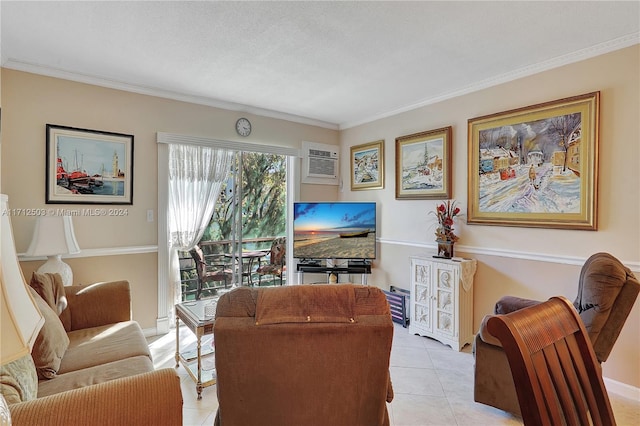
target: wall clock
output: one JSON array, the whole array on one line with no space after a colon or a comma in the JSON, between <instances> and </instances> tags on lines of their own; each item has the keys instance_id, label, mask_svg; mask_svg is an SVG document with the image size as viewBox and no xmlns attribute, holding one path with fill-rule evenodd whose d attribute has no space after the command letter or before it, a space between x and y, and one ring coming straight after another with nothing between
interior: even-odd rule
<instances>
[{"instance_id":1,"label":"wall clock","mask_svg":"<svg viewBox=\"0 0 640 426\"><path fill-rule=\"evenodd\" d=\"M236 125L236 130L239 135L244 137L248 136L251 132L251 124L249 120L245 118L241 118L237 120Z\"/></svg>"}]
</instances>

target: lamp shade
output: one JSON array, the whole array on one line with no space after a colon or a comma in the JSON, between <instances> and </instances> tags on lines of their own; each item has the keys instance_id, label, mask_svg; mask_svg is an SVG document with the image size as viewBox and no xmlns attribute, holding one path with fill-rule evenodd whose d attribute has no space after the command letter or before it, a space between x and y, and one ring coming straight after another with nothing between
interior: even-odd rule
<instances>
[{"instance_id":1,"label":"lamp shade","mask_svg":"<svg viewBox=\"0 0 640 426\"><path fill-rule=\"evenodd\" d=\"M0 321L1 326L0 333L0 366L13 361L25 355L29 354L29 344L25 339L18 325L18 321L14 312L11 308L9 302L5 284L5 280L2 271L2 266L0 262L0 283L1 287L0 296Z\"/></svg>"},{"instance_id":2,"label":"lamp shade","mask_svg":"<svg viewBox=\"0 0 640 426\"><path fill-rule=\"evenodd\" d=\"M44 319L31 296L18 262L9 215L0 213L0 307L1 311L0 336L0 365L13 361L31 350L41 328L44 323ZM0 212L8 212L8 197L0 193Z\"/></svg>"},{"instance_id":3,"label":"lamp shade","mask_svg":"<svg viewBox=\"0 0 640 426\"><path fill-rule=\"evenodd\" d=\"M40 216L37 220L32 240L30 245L26 253L29 256L46 256L67 254L81 252L76 240L71 216Z\"/></svg>"}]
</instances>

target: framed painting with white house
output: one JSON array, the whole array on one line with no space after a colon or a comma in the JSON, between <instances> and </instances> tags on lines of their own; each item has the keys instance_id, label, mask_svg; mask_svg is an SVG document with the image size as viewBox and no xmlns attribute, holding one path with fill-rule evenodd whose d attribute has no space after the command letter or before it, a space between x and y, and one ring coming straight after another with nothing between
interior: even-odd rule
<instances>
[{"instance_id":1,"label":"framed painting with white house","mask_svg":"<svg viewBox=\"0 0 640 426\"><path fill-rule=\"evenodd\" d=\"M133 158L134 136L125 134L46 124L46 204L60 203L71 204L116 204L131 205L133 200Z\"/></svg>"},{"instance_id":2,"label":"framed painting with white house","mask_svg":"<svg viewBox=\"0 0 640 426\"><path fill-rule=\"evenodd\" d=\"M585 94L475 118L468 120L468 206L467 223L476 224L592 230L597 230L598 149L599 135L599 92Z\"/></svg>"},{"instance_id":3,"label":"framed painting with white house","mask_svg":"<svg viewBox=\"0 0 640 426\"><path fill-rule=\"evenodd\" d=\"M351 177L351 190L384 189L384 139L366 144L354 146L350 148Z\"/></svg>"},{"instance_id":4,"label":"framed painting with white house","mask_svg":"<svg viewBox=\"0 0 640 426\"><path fill-rule=\"evenodd\" d=\"M451 198L451 144L452 126L441 128L413 134L396 138L396 199L446 199Z\"/></svg>"}]
</instances>

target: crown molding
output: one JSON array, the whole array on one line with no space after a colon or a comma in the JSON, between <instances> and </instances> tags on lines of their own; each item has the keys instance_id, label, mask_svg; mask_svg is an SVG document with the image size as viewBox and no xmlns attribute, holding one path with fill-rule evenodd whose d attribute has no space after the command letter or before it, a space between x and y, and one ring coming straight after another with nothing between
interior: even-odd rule
<instances>
[{"instance_id":1,"label":"crown molding","mask_svg":"<svg viewBox=\"0 0 640 426\"><path fill-rule=\"evenodd\" d=\"M487 79L478 82L441 95L425 99L413 104L383 113L361 120L343 123L339 124L339 130L343 130L400 114L406 112L478 91L539 73L625 48L640 43L640 31L631 34L586 48L544 61Z\"/></svg>"},{"instance_id":2,"label":"crown molding","mask_svg":"<svg viewBox=\"0 0 640 426\"><path fill-rule=\"evenodd\" d=\"M102 77L77 73L62 69L20 61L10 58L1 66L11 69L119 90L218 108L233 111L240 111L260 116L293 122L335 130L343 130L393 116L457 97L529 76L542 72L632 46L640 43L640 32L635 32L615 39L528 66L506 73L436 96L424 99L418 102L359 120L337 124L286 113L225 101L166 90L153 87L130 84Z\"/></svg>"},{"instance_id":3,"label":"crown molding","mask_svg":"<svg viewBox=\"0 0 640 426\"><path fill-rule=\"evenodd\" d=\"M4 68L82 83L139 94L163 98L233 111L239 111L259 116L277 119L335 130L339 130L337 124L286 113L210 98L171 91L148 86L135 85L102 77L68 71L63 69L25 62L10 58L1 66Z\"/></svg>"}]
</instances>

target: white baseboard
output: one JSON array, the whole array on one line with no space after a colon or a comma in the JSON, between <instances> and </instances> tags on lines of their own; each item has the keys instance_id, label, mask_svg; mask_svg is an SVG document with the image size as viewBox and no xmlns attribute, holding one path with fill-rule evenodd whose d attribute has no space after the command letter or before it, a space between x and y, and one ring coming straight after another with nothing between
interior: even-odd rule
<instances>
[{"instance_id":1,"label":"white baseboard","mask_svg":"<svg viewBox=\"0 0 640 426\"><path fill-rule=\"evenodd\" d=\"M156 330L156 334L165 334L169 332L170 328L170 322L168 317L163 317L165 318L157 318Z\"/></svg>"},{"instance_id":2,"label":"white baseboard","mask_svg":"<svg viewBox=\"0 0 640 426\"><path fill-rule=\"evenodd\" d=\"M159 334L156 327L153 328L147 328L142 330L145 337L146 338L157 336Z\"/></svg>"},{"instance_id":3,"label":"white baseboard","mask_svg":"<svg viewBox=\"0 0 640 426\"><path fill-rule=\"evenodd\" d=\"M608 392L610 393L614 393L618 395L635 401L640 402L640 388L634 387L630 385L606 378L603 379Z\"/></svg>"}]
</instances>

